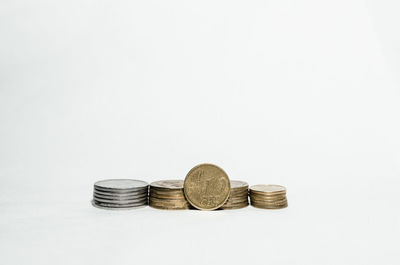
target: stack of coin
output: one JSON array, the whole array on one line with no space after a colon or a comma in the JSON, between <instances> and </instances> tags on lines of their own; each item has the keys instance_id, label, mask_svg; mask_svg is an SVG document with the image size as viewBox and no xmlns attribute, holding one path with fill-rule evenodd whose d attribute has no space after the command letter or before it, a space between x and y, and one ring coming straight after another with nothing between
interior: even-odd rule
<instances>
[{"instance_id":1,"label":"stack of coin","mask_svg":"<svg viewBox=\"0 0 400 265\"><path fill-rule=\"evenodd\" d=\"M269 209L279 209L284 208L288 206L286 195L286 188L282 186L278 185L255 185L250 187L249 193L250 197L251 205L258 208Z\"/></svg>"},{"instance_id":2,"label":"stack of coin","mask_svg":"<svg viewBox=\"0 0 400 265\"><path fill-rule=\"evenodd\" d=\"M153 207L153 208L170 210L189 209L191 204L186 200L183 189L183 180L164 180L162 181L157 181L150 184L149 206Z\"/></svg>"},{"instance_id":3,"label":"stack of coin","mask_svg":"<svg viewBox=\"0 0 400 265\"><path fill-rule=\"evenodd\" d=\"M225 203L220 209L237 209L247 207L249 203L248 202L248 183L244 182L245 181L230 180L230 194L227 201Z\"/></svg>"},{"instance_id":4,"label":"stack of coin","mask_svg":"<svg viewBox=\"0 0 400 265\"><path fill-rule=\"evenodd\" d=\"M93 200L92 202L93 206L104 209L128 209L137 208L142 206L147 205L148 199L148 183L139 180L123 179L112 179L108 180L97 181L94 185Z\"/></svg>"}]
</instances>

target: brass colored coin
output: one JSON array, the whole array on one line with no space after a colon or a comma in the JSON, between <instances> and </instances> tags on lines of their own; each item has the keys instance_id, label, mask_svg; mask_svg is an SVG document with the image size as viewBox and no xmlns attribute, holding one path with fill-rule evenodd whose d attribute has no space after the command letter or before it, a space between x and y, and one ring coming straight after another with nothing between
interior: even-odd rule
<instances>
[{"instance_id":1,"label":"brass colored coin","mask_svg":"<svg viewBox=\"0 0 400 265\"><path fill-rule=\"evenodd\" d=\"M246 197L240 197L236 198L230 198L225 202L229 202L244 201L248 201L248 198Z\"/></svg>"},{"instance_id":2,"label":"brass colored coin","mask_svg":"<svg viewBox=\"0 0 400 265\"><path fill-rule=\"evenodd\" d=\"M182 197L165 196L160 195L156 195L152 194L149 198L154 198L164 200L179 200L186 201L186 198L182 196Z\"/></svg>"},{"instance_id":3,"label":"brass colored coin","mask_svg":"<svg viewBox=\"0 0 400 265\"><path fill-rule=\"evenodd\" d=\"M280 207L288 204L287 200L286 202L272 203L265 203L255 202L251 202L251 205L257 205L261 207Z\"/></svg>"},{"instance_id":4,"label":"brass colored coin","mask_svg":"<svg viewBox=\"0 0 400 265\"><path fill-rule=\"evenodd\" d=\"M284 197L287 195L284 193L271 195L267 194L260 194L250 193L249 196L252 197L258 197L273 198Z\"/></svg>"},{"instance_id":5,"label":"brass colored coin","mask_svg":"<svg viewBox=\"0 0 400 265\"><path fill-rule=\"evenodd\" d=\"M268 185L263 184L259 185L255 185L250 187L250 192L268 193L286 193L286 188L282 186L278 185L274 185L270 184Z\"/></svg>"},{"instance_id":6,"label":"brass colored coin","mask_svg":"<svg viewBox=\"0 0 400 265\"><path fill-rule=\"evenodd\" d=\"M213 210L222 206L228 199L230 192L230 183L228 175L218 166L210 164L201 164L191 169L187 175L184 182L184 192L187 199L191 205L200 210Z\"/></svg>"},{"instance_id":7,"label":"brass colored coin","mask_svg":"<svg viewBox=\"0 0 400 265\"><path fill-rule=\"evenodd\" d=\"M150 188L169 189L176 190L176 189L180 190L183 189L184 180L162 180L160 181L153 182L150 184Z\"/></svg>"},{"instance_id":8,"label":"brass colored coin","mask_svg":"<svg viewBox=\"0 0 400 265\"><path fill-rule=\"evenodd\" d=\"M253 204L256 203L254 204L267 205L276 205L287 204L287 200L275 201L271 202L259 201L255 200L251 200L252 205Z\"/></svg>"},{"instance_id":9,"label":"brass colored coin","mask_svg":"<svg viewBox=\"0 0 400 265\"><path fill-rule=\"evenodd\" d=\"M179 204L175 203L158 203L150 200L149 203L149 205L154 206L166 208L188 208L190 205L187 203L183 203Z\"/></svg>"},{"instance_id":10,"label":"brass colored coin","mask_svg":"<svg viewBox=\"0 0 400 265\"><path fill-rule=\"evenodd\" d=\"M231 190L244 189L248 190L248 183L243 181L233 180L231 180L230 182L231 188Z\"/></svg>"},{"instance_id":11,"label":"brass colored coin","mask_svg":"<svg viewBox=\"0 0 400 265\"><path fill-rule=\"evenodd\" d=\"M251 196L264 196L268 197L268 196L272 197L277 196L285 196L286 194L286 192L269 193L263 193L250 191L249 194Z\"/></svg>"},{"instance_id":12,"label":"brass colored coin","mask_svg":"<svg viewBox=\"0 0 400 265\"><path fill-rule=\"evenodd\" d=\"M246 197L248 196L248 192L246 191L236 192L231 189L230 197L246 196Z\"/></svg>"},{"instance_id":13,"label":"brass colored coin","mask_svg":"<svg viewBox=\"0 0 400 265\"><path fill-rule=\"evenodd\" d=\"M150 202L149 206L156 209L167 210L185 210L190 209L190 206L189 205L185 206L160 206L155 204L151 204Z\"/></svg>"},{"instance_id":14,"label":"brass colored coin","mask_svg":"<svg viewBox=\"0 0 400 265\"><path fill-rule=\"evenodd\" d=\"M280 209L285 208L289 205L288 204L278 205L275 206L269 205L256 204L252 203L251 205L254 207L264 209Z\"/></svg>"},{"instance_id":15,"label":"brass colored coin","mask_svg":"<svg viewBox=\"0 0 400 265\"><path fill-rule=\"evenodd\" d=\"M249 204L240 204L242 205L227 206L223 206L219 209L225 210L228 210L239 209L247 207Z\"/></svg>"},{"instance_id":16,"label":"brass colored coin","mask_svg":"<svg viewBox=\"0 0 400 265\"><path fill-rule=\"evenodd\" d=\"M188 203L188 201L187 200L179 199L163 199L152 197L150 197L149 200L151 200L155 202L164 203Z\"/></svg>"},{"instance_id":17,"label":"brass colored coin","mask_svg":"<svg viewBox=\"0 0 400 265\"><path fill-rule=\"evenodd\" d=\"M171 192L159 191L151 189L150 191L150 195L155 194L153 195L169 196L173 196L180 197L178 196L184 197L184 193L183 190L178 192Z\"/></svg>"}]
</instances>

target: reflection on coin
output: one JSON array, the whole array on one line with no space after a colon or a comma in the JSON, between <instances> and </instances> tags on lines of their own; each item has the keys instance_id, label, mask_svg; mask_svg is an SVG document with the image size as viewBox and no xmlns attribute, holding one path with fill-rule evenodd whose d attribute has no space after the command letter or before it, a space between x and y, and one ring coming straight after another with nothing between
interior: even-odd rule
<instances>
[{"instance_id":1,"label":"reflection on coin","mask_svg":"<svg viewBox=\"0 0 400 265\"><path fill-rule=\"evenodd\" d=\"M222 206L228 199L230 192L230 182L227 174L222 169L215 165L211 164L201 164L191 169L187 175L184 182L184 192L187 199L191 205L200 210L213 210Z\"/></svg>"}]
</instances>

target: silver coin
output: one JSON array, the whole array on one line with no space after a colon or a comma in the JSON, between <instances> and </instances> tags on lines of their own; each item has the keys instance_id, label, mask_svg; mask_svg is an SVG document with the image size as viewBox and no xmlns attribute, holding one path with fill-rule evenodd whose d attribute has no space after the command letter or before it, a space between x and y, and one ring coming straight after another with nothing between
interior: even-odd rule
<instances>
[{"instance_id":1,"label":"silver coin","mask_svg":"<svg viewBox=\"0 0 400 265\"><path fill-rule=\"evenodd\" d=\"M111 179L107 180L97 181L94 185L95 189L98 189L104 191L122 192L137 191L145 189L147 189L148 185L148 183L140 180L126 179Z\"/></svg>"},{"instance_id":2,"label":"silver coin","mask_svg":"<svg viewBox=\"0 0 400 265\"><path fill-rule=\"evenodd\" d=\"M147 204L143 204L131 206L125 207L115 207L105 206L102 204L97 203L93 201L92 200L92 205L97 208L101 209L110 210L125 210L136 209L143 208L147 206Z\"/></svg>"},{"instance_id":3,"label":"silver coin","mask_svg":"<svg viewBox=\"0 0 400 265\"><path fill-rule=\"evenodd\" d=\"M148 202L148 200L136 201L137 202L124 203L120 203L108 202L98 201L97 199L93 199L93 203L94 202L99 205L110 207L127 207L140 205L147 204Z\"/></svg>"},{"instance_id":4,"label":"silver coin","mask_svg":"<svg viewBox=\"0 0 400 265\"><path fill-rule=\"evenodd\" d=\"M121 197L138 196L146 194L148 194L148 191L146 190L130 192L126 192L122 193L118 192L107 192L99 190L95 188L94 190L94 194L95 193L102 196L108 196Z\"/></svg>"},{"instance_id":5,"label":"silver coin","mask_svg":"<svg viewBox=\"0 0 400 265\"><path fill-rule=\"evenodd\" d=\"M131 204L142 203L147 201L147 197L137 199L129 200L113 200L105 199L94 197L93 200L97 202L106 203L114 204L118 205Z\"/></svg>"},{"instance_id":6,"label":"silver coin","mask_svg":"<svg viewBox=\"0 0 400 265\"><path fill-rule=\"evenodd\" d=\"M148 193L148 187L147 187L143 189L143 188L131 190L125 189L127 190L118 190L104 189L96 187L94 187L94 190L103 193L111 194L122 195L126 195L133 194L138 193L136 194L143 193Z\"/></svg>"},{"instance_id":7,"label":"silver coin","mask_svg":"<svg viewBox=\"0 0 400 265\"><path fill-rule=\"evenodd\" d=\"M137 195L123 196L107 195L99 194L95 192L93 193L93 197L96 197L104 199L115 200L129 200L141 198L148 197L148 194L144 193L144 194Z\"/></svg>"}]
</instances>

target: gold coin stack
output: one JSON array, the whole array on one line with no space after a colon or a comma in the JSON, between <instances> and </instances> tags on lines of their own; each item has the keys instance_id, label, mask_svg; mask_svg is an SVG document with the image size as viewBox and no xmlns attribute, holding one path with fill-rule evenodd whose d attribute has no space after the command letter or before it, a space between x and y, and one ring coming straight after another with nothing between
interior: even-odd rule
<instances>
[{"instance_id":1,"label":"gold coin stack","mask_svg":"<svg viewBox=\"0 0 400 265\"><path fill-rule=\"evenodd\" d=\"M163 181L157 181L150 184L149 205L154 208L161 209L171 210L188 209L190 208L190 203L186 200L183 189L183 180L165 180Z\"/></svg>"},{"instance_id":2,"label":"gold coin stack","mask_svg":"<svg viewBox=\"0 0 400 265\"><path fill-rule=\"evenodd\" d=\"M246 207L249 205L248 198L248 183L243 181L231 180L230 181L230 194L227 201L225 203L220 209L237 209Z\"/></svg>"},{"instance_id":3,"label":"gold coin stack","mask_svg":"<svg viewBox=\"0 0 400 265\"><path fill-rule=\"evenodd\" d=\"M286 195L286 188L282 186L278 185L255 185L250 187L249 192L250 197L251 205L258 208L267 209L279 209L284 208L288 206Z\"/></svg>"}]
</instances>

